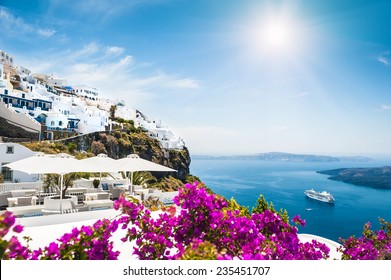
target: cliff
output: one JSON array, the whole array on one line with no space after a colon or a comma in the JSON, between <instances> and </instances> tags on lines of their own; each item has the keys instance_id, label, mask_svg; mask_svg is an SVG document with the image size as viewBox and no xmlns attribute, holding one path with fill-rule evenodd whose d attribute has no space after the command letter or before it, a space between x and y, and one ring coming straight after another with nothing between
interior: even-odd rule
<instances>
[{"instance_id":1,"label":"cliff","mask_svg":"<svg viewBox=\"0 0 391 280\"><path fill-rule=\"evenodd\" d=\"M342 181L346 183L350 183L356 185L365 186L380 189L391 189L391 166L383 166L385 167L369 168L347 168L328 170L321 171L317 171L317 173L331 175L328 179Z\"/></svg>"}]
</instances>

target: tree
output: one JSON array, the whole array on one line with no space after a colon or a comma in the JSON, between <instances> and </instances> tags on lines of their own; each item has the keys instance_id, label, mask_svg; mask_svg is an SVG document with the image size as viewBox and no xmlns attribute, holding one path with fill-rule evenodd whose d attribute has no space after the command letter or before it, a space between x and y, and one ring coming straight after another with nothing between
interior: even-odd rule
<instances>
[{"instance_id":1,"label":"tree","mask_svg":"<svg viewBox=\"0 0 391 280\"><path fill-rule=\"evenodd\" d=\"M148 184L156 182L158 180L149 172L134 172L133 175L133 185L138 185L146 187Z\"/></svg>"},{"instance_id":2,"label":"tree","mask_svg":"<svg viewBox=\"0 0 391 280\"><path fill-rule=\"evenodd\" d=\"M110 118L113 119L115 118L115 114L117 107L116 105L112 105L110 108Z\"/></svg>"}]
</instances>

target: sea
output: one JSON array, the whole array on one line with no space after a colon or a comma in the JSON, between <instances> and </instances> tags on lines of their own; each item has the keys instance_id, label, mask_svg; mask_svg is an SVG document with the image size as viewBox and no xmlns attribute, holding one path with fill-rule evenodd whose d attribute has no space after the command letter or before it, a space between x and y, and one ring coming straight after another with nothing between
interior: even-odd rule
<instances>
[{"instance_id":1,"label":"sea","mask_svg":"<svg viewBox=\"0 0 391 280\"><path fill-rule=\"evenodd\" d=\"M255 205L258 197L262 194L268 202L273 202L275 210L286 209L291 220L296 214L306 221L306 227L299 227L299 234L304 233L318 235L339 242L339 238L347 238L353 235L357 237L361 236L364 224L370 222L374 231L380 228L379 217L391 222L391 190L386 190L354 185L328 179L329 175L320 174L315 171L340 168L363 167L378 167L391 165L391 160L377 160L366 162L290 162L241 159L204 159L192 158L190 169L191 174L198 176L202 182L216 193L221 195L228 199L233 198L241 205L248 206L250 211ZM303 192L308 189L330 192L335 199L335 204L330 204L307 198Z\"/></svg>"}]
</instances>

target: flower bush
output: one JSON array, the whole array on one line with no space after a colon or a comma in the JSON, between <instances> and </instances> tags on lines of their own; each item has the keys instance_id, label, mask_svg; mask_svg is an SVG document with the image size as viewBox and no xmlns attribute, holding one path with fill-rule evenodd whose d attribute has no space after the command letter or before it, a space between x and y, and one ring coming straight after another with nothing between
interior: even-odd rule
<instances>
[{"instance_id":1,"label":"flower bush","mask_svg":"<svg viewBox=\"0 0 391 280\"><path fill-rule=\"evenodd\" d=\"M179 195L173 200L180 210L180 214L176 214L176 207L169 208L156 219L152 219L151 212L140 205L130 202L123 197L116 202L115 208L120 209L125 214L122 219L122 227L128 229L123 241L130 241L135 240L137 246L133 252L141 259L186 259L190 256L195 259L199 258L195 252L200 251L200 255L207 254L209 259L214 251L213 259L317 259L328 258L329 249L325 245L315 241L311 243L300 243L297 234L297 228L284 221L279 214L267 209L260 213L249 214L245 211L231 209L226 200L214 194L209 193L205 188L197 183L187 184L179 191ZM297 216L292 220L300 224L305 223Z\"/></svg>"},{"instance_id":2,"label":"flower bush","mask_svg":"<svg viewBox=\"0 0 391 280\"><path fill-rule=\"evenodd\" d=\"M183 186L174 200L175 206L167 207L157 216L136 200L129 199L122 196L115 202L114 207L121 212L114 220L99 220L94 225L75 228L47 246L34 250L29 248L29 238L22 244L15 235L22 232L23 228L15 223L15 217L6 211L0 218L0 258L5 259L85 259L94 260L117 259L120 253L114 250L114 245L111 236L120 228L123 232L122 242L134 242L135 246L128 246L139 259L154 260L190 259L213 260L228 260L232 259L249 260L273 260L277 259L288 260L295 259L306 260L329 259L329 248L324 244L315 241L303 243L299 241L297 226L305 226L305 222L298 215L289 221L286 211L281 210L278 212L261 197L251 214L247 208L240 206L233 200L228 201L210 191L201 184L196 182ZM383 227L377 232L372 231L369 224L365 224L363 237L357 239L353 237L343 240L343 247L339 248L343 259L388 259L391 255L391 224L381 220Z\"/></svg>"},{"instance_id":3,"label":"flower bush","mask_svg":"<svg viewBox=\"0 0 391 280\"><path fill-rule=\"evenodd\" d=\"M363 233L360 238L356 238L352 236L346 239L340 239L342 246L337 250L342 253L342 259L347 260L391 260L391 223L384 220L385 219L380 218L379 221L382 226L381 226L379 231L373 231L369 222L364 225Z\"/></svg>"}]
</instances>

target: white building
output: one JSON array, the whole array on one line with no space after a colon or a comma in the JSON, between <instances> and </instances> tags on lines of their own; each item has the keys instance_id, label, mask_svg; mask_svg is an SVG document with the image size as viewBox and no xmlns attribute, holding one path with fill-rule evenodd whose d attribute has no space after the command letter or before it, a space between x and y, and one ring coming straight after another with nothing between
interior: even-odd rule
<instances>
[{"instance_id":1,"label":"white building","mask_svg":"<svg viewBox=\"0 0 391 280\"><path fill-rule=\"evenodd\" d=\"M0 158L1 172L4 177L5 182L32 182L38 180L38 174L29 174L17 171L11 170L9 168L3 167L3 165L25 158L29 157L34 155L36 153L29 149L19 144L15 143L0 143Z\"/></svg>"},{"instance_id":2,"label":"white building","mask_svg":"<svg viewBox=\"0 0 391 280\"><path fill-rule=\"evenodd\" d=\"M99 95L98 89L96 88L84 85L72 85L73 93L77 94L76 95L88 97L94 97Z\"/></svg>"},{"instance_id":3,"label":"white building","mask_svg":"<svg viewBox=\"0 0 391 280\"><path fill-rule=\"evenodd\" d=\"M113 101L101 97L97 88L84 85L75 85L71 87L67 85L67 80L63 78L57 78L52 75L42 74L31 74L30 70L21 66L15 67L12 66L13 61L12 57L0 50L0 56L6 65L6 69L10 69L9 77L2 79L8 75L3 75L3 64L0 64L0 99L8 108L12 108L15 112L22 113L29 116L47 127L48 133L52 130L66 130L83 134L107 130L105 129L111 126L109 118L111 107L115 105L116 107L115 117L122 118L128 120L133 120L135 127L140 127L147 131L150 137L157 139L165 149L183 149L184 145L184 141L179 137L168 127L160 121L149 118L136 109L126 108L124 101Z\"/></svg>"},{"instance_id":4,"label":"white building","mask_svg":"<svg viewBox=\"0 0 391 280\"><path fill-rule=\"evenodd\" d=\"M176 135L169 127L165 125L159 120L155 120L149 118L139 111L136 111L136 115L135 124L136 127L141 127L148 131L148 135L152 138L157 139L161 144L163 148L168 149L179 149L179 150L183 149L185 145L184 140Z\"/></svg>"},{"instance_id":5,"label":"white building","mask_svg":"<svg viewBox=\"0 0 391 280\"><path fill-rule=\"evenodd\" d=\"M80 106L76 112L74 113L80 120L78 127L79 132L84 134L89 133L100 131L104 131L109 124L109 112L102 110L92 106Z\"/></svg>"},{"instance_id":6,"label":"white building","mask_svg":"<svg viewBox=\"0 0 391 280\"><path fill-rule=\"evenodd\" d=\"M1 50L0 51L0 63L5 64L12 66L13 64L13 57L10 55Z\"/></svg>"}]
</instances>

